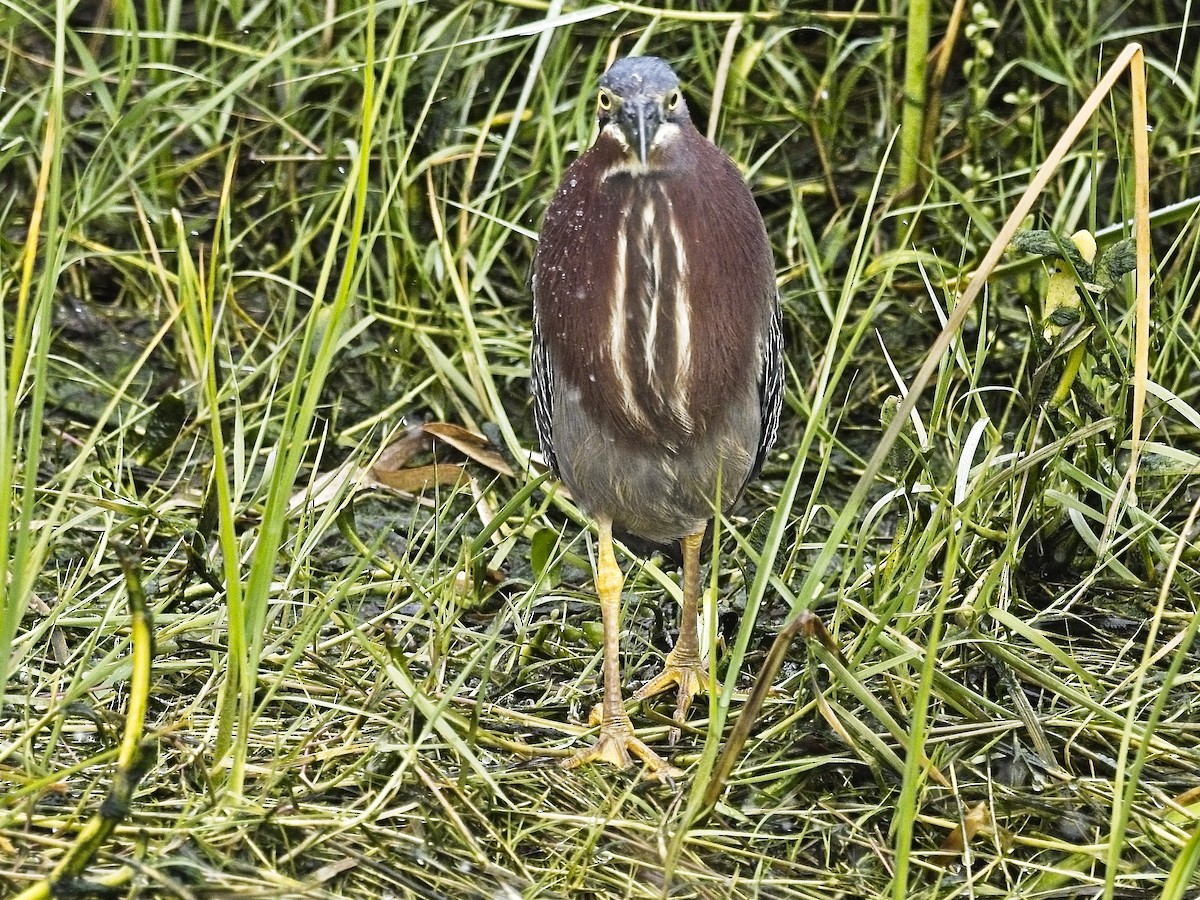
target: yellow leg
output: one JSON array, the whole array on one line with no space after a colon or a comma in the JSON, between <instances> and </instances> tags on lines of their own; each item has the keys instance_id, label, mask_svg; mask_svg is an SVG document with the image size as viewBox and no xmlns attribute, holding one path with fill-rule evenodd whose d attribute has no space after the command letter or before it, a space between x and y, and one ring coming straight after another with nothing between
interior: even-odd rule
<instances>
[{"instance_id":1,"label":"yellow leg","mask_svg":"<svg viewBox=\"0 0 1200 900\"><path fill-rule=\"evenodd\" d=\"M684 722L694 696L708 685L708 669L700 654L697 624L700 587L700 554L704 533L703 529L681 539L683 554L683 600L679 636L675 646L668 655L662 672L636 692L635 699L640 700L656 695L678 685L678 697L674 720L678 723Z\"/></svg>"},{"instance_id":2,"label":"yellow leg","mask_svg":"<svg viewBox=\"0 0 1200 900\"><path fill-rule=\"evenodd\" d=\"M564 767L573 768L597 761L605 761L623 769L631 764L630 752L640 758L655 777L675 776L679 772L634 735L632 725L623 705L619 659L620 612L623 577L613 552L611 522L599 519L599 539L596 584L601 606L603 627L603 680L604 694L601 709L600 735L596 743L564 761Z\"/></svg>"}]
</instances>

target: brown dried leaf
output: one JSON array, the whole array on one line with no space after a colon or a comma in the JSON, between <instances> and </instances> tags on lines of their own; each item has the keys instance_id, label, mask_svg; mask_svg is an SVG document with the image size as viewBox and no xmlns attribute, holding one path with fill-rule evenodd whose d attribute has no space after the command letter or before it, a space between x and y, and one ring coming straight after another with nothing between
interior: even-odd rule
<instances>
[{"instance_id":1,"label":"brown dried leaf","mask_svg":"<svg viewBox=\"0 0 1200 900\"><path fill-rule=\"evenodd\" d=\"M933 858L934 862L944 868L961 861L966 846L982 831L991 830L992 820L987 802L981 801L969 810L963 822L950 831L947 837Z\"/></svg>"},{"instance_id":2,"label":"brown dried leaf","mask_svg":"<svg viewBox=\"0 0 1200 900\"><path fill-rule=\"evenodd\" d=\"M377 465L370 471L370 481L377 485L404 492L416 494L435 487L453 487L468 476L463 465L441 463L433 464L406 468L392 469ZM364 481L363 487L371 485Z\"/></svg>"},{"instance_id":3,"label":"brown dried leaf","mask_svg":"<svg viewBox=\"0 0 1200 900\"><path fill-rule=\"evenodd\" d=\"M381 452L374 468L392 471L403 469L412 458L429 447L431 442L423 426L415 426L407 429L402 436L390 444Z\"/></svg>"},{"instance_id":4,"label":"brown dried leaf","mask_svg":"<svg viewBox=\"0 0 1200 900\"><path fill-rule=\"evenodd\" d=\"M333 502L349 487L350 493L370 484L363 485L364 479L369 479L369 474L363 466L353 463L346 463L321 475L308 485L295 493L289 500L289 512L294 514L305 508L320 508Z\"/></svg>"},{"instance_id":5,"label":"brown dried leaf","mask_svg":"<svg viewBox=\"0 0 1200 900\"><path fill-rule=\"evenodd\" d=\"M502 475L513 476L514 472L500 453L493 449L491 442L485 437L455 424L440 422L424 424L425 432L455 448L470 459Z\"/></svg>"},{"instance_id":6,"label":"brown dried leaf","mask_svg":"<svg viewBox=\"0 0 1200 900\"><path fill-rule=\"evenodd\" d=\"M457 463L439 462L416 466L408 465L413 458L430 450L436 440L443 441L469 458L503 474L513 474L510 468L484 437L450 423L429 423L408 428L402 435L382 450L374 466L367 468L351 463L324 474L315 483L292 498L291 504L294 509L304 504L319 506L332 502L349 485L352 492L378 487L416 495L435 487L455 487L468 477L465 466Z\"/></svg>"}]
</instances>

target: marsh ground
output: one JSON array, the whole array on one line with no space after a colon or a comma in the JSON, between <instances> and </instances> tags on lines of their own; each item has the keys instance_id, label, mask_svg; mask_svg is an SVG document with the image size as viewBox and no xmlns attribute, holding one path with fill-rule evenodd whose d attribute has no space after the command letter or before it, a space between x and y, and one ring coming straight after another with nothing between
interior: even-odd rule
<instances>
[{"instance_id":1,"label":"marsh ground","mask_svg":"<svg viewBox=\"0 0 1200 900\"><path fill-rule=\"evenodd\" d=\"M124 820L90 857L85 877L116 894L182 897L1194 897L1200 780L1195 523L1200 459L1198 28L1191 3L1018 0L935 5L930 54L913 53L929 87L914 190L900 190L905 39L923 18L918 4L703 5L699 10L528 2L10 2L0 5L0 292L5 338L0 469L4 701L0 721L0 891L15 895L49 874L107 794L132 695L130 594L143 585L157 645L142 724L152 752ZM586 519L538 471L528 393L529 263L541 213L564 167L592 139L594 81L613 54L652 52L676 63L694 116L745 169L774 241L788 347L787 393L779 446L737 514L721 525L707 628L722 685L673 749L666 747L668 704L634 710L634 721L686 771L673 785L600 769L563 772L552 763L580 741L600 680ZM1133 277L1092 277L1048 323L1046 264L1032 252L1010 253L971 308L883 466L868 465L894 409L1013 206L1108 65L1135 39L1146 50L1153 261L1148 370L1137 372ZM1057 246L1081 229L1098 235L1101 254L1133 231L1135 154L1130 79L1123 76L1040 196L1029 223ZM675 627L671 560L629 554L623 667L632 684L655 671ZM715 762L778 630L807 609L831 638L794 642L714 809L701 805ZM1129 493L1135 390L1145 390L1136 500Z\"/></svg>"}]
</instances>

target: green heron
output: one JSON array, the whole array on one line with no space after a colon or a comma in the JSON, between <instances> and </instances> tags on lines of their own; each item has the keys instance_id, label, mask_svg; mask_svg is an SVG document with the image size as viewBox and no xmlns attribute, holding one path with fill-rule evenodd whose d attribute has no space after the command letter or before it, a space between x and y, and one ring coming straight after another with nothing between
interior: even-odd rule
<instances>
[{"instance_id":1,"label":"green heron","mask_svg":"<svg viewBox=\"0 0 1200 900\"><path fill-rule=\"evenodd\" d=\"M736 165L693 126L675 72L661 58L635 57L617 60L598 82L599 137L567 170L546 214L533 264L534 327L531 360L535 417L540 443L549 465L599 527L596 579L603 620L603 696L598 743L565 761L569 768L600 759L625 768L633 752L655 773L671 771L668 763L635 736L622 699L619 660L620 606L623 578L613 551L613 529L661 544L681 541L684 598L679 634L662 673L634 694L640 700L677 686L676 722L684 721L693 696L708 682L697 630L701 546L708 522L719 509L728 509L759 470L774 440L781 406L783 370L780 311L771 250L761 214Z\"/></svg>"}]
</instances>

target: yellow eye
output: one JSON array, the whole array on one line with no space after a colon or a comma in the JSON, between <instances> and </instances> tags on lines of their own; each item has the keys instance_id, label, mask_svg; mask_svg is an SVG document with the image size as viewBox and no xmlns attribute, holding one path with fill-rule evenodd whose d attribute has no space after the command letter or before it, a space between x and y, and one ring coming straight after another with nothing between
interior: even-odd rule
<instances>
[{"instance_id":1,"label":"yellow eye","mask_svg":"<svg viewBox=\"0 0 1200 900\"><path fill-rule=\"evenodd\" d=\"M678 90L674 90L668 95L667 102L668 109L673 110L677 108L682 100L680 92Z\"/></svg>"},{"instance_id":2,"label":"yellow eye","mask_svg":"<svg viewBox=\"0 0 1200 900\"><path fill-rule=\"evenodd\" d=\"M607 111L611 110L613 103L611 94L605 89L600 89L598 96L598 106L601 111Z\"/></svg>"}]
</instances>

